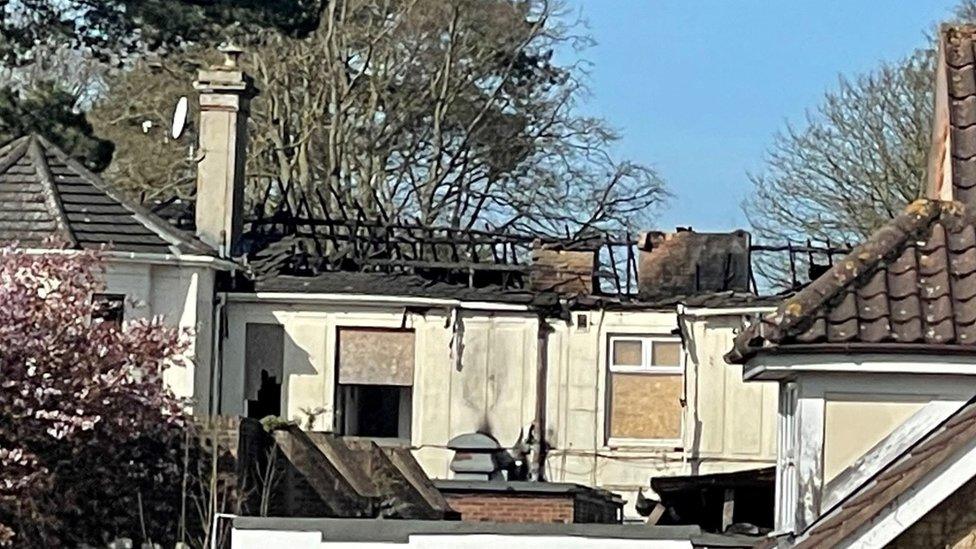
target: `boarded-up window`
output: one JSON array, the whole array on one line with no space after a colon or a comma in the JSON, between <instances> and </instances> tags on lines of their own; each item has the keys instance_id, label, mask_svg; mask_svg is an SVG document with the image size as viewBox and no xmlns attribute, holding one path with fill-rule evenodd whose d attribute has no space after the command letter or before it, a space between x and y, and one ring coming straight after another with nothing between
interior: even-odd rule
<instances>
[{"instance_id":1,"label":"boarded-up window","mask_svg":"<svg viewBox=\"0 0 976 549\"><path fill-rule=\"evenodd\" d=\"M638 340L626 340L623 339L615 341L612 347L613 355L613 365L641 366L643 362L642 353L643 355L642 341Z\"/></svg>"},{"instance_id":2,"label":"boarded-up window","mask_svg":"<svg viewBox=\"0 0 976 549\"><path fill-rule=\"evenodd\" d=\"M382 385L411 386L413 382L414 358L415 353L414 334L413 330L403 330L360 328L340 328L338 332L338 341L339 383L349 385Z\"/></svg>"},{"instance_id":3,"label":"boarded-up window","mask_svg":"<svg viewBox=\"0 0 976 549\"><path fill-rule=\"evenodd\" d=\"M679 441L682 433L682 409L683 384L682 351L680 341L672 338L664 338L622 336L611 338L607 396L608 402L607 432L610 439L630 439Z\"/></svg>"}]
</instances>

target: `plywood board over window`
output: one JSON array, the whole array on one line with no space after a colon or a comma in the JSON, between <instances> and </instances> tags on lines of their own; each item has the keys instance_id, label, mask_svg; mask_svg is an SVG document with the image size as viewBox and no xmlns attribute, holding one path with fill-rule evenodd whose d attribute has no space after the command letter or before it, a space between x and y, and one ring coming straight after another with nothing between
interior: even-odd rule
<instances>
[{"instance_id":1,"label":"plywood board over window","mask_svg":"<svg viewBox=\"0 0 976 549\"><path fill-rule=\"evenodd\" d=\"M609 338L610 347L607 384L607 436L611 444L636 442L669 443L678 443L682 437L683 395L684 388L681 345L679 339L663 336L617 336Z\"/></svg>"},{"instance_id":2,"label":"plywood board over window","mask_svg":"<svg viewBox=\"0 0 976 549\"><path fill-rule=\"evenodd\" d=\"M339 383L346 385L385 385L408 386L413 385L415 349L415 336L413 330L382 329L376 328L339 328L338 333L338 341Z\"/></svg>"},{"instance_id":3,"label":"plywood board over window","mask_svg":"<svg viewBox=\"0 0 976 549\"><path fill-rule=\"evenodd\" d=\"M678 439L681 435L681 411L680 400L683 386L681 376L667 375L621 374L613 374L611 381L612 414L610 425L610 437L615 438L642 439Z\"/></svg>"}]
</instances>

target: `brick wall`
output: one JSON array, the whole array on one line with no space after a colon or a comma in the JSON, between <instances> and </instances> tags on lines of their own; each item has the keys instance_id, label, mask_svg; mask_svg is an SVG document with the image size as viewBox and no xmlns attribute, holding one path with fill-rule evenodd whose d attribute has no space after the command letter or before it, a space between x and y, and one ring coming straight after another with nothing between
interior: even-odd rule
<instances>
[{"instance_id":1,"label":"brick wall","mask_svg":"<svg viewBox=\"0 0 976 549\"><path fill-rule=\"evenodd\" d=\"M502 522L515 523L574 523L574 501L571 495L563 496L519 496L484 494L444 494L452 508L461 513L461 520L468 521Z\"/></svg>"},{"instance_id":2,"label":"brick wall","mask_svg":"<svg viewBox=\"0 0 976 549\"><path fill-rule=\"evenodd\" d=\"M574 523L594 523L611 524L620 522L621 513L620 508L614 505L608 505L607 501L602 499L580 496L576 498L574 504Z\"/></svg>"},{"instance_id":3,"label":"brick wall","mask_svg":"<svg viewBox=\"0 0 976 549\"><path fill-rule=\"evenodd\" d=\"M976 548L976 478L969 481L933 509L929 513L894 540L889 547L900 549L923 547L940 547L956 549Z\"/></svg>"}]
</instances>

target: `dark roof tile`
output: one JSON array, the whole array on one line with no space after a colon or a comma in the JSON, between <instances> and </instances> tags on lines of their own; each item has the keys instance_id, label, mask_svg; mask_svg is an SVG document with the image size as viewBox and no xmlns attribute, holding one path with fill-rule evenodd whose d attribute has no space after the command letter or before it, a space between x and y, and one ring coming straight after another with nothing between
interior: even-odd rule
<instances>
[{"instance_id":1,"label":"dark roof tile","mask_svg":"<svg viewBox=\"0 0 976 549\"><path fill-rule=\"evenodd\" d=\"M0 241L15 241L32 246L49 243L64 244L77 248L98 249L105 247L112 250L134 252L171 253L177 252L212 254L214 250L193 237L176 229L144 208L128 200L44 138L32 135L11 142L0 149Z\"/></svg>"}]
</instances>

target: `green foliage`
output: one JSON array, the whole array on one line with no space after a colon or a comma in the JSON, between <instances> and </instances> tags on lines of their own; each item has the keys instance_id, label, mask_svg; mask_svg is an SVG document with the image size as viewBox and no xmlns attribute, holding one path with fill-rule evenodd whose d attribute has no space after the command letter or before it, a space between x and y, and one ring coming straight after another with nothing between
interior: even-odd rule
<instances>
[{"instance_id":1,"label":"green foliage","mask_svg":"<svg viewBox=\"0 0 976 549\"><path fill-rule=\"evenodd\" d=\"M115 147L111 142L97 137L85 114L75 110L76 97L52 82L45 82L28 90L18 91L8 87L0 88L0 143L5 143L13 139L32 133L37 133L50 139L72 156L94 171L100 171L109 165Z\"/></svg>"},{"instance_id":2,"label":"green foliage","mask_svg":"<svg viewBox=\"0 0 976 549\"><path fill-rule=\"evenodd\" d=\"M220 41L235 33L247 34L259 28L274 28L290 35L305 35L317 26L321 5L321 0L5 0L0 3L0 60L7 65L30 63L34 49L44 45L57 44L86 51L102 61L121 61L131 54L142 51L179 46L187 42Z\"/></svg>"}]
</instances>

